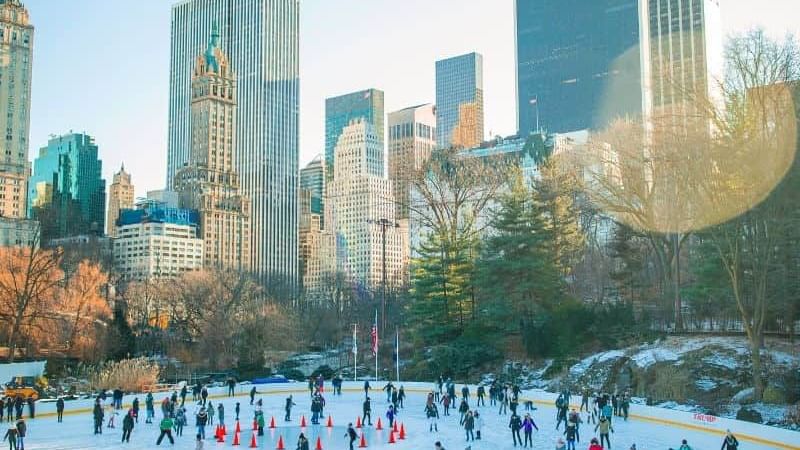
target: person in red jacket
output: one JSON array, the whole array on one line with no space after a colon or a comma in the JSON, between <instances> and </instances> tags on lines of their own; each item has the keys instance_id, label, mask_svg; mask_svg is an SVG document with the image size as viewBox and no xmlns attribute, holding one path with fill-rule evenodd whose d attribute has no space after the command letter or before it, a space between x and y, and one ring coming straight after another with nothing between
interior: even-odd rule
<instances>
[{"instance_id":1,"label":"person in red jacket","mask_svg":"<svg viewBox=\"0 0 800 450\"><path fill-rule=\"evenodd\" d=\"M593 437L590 443L589 450L603 450L603 448L599 443L598 439Z\"/></svg>"}]
</instances>

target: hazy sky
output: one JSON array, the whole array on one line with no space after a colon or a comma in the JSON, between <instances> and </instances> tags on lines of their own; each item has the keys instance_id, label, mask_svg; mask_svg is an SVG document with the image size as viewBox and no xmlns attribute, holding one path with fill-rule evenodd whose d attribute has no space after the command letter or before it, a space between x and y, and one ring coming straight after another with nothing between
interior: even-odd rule
<instances>
[{"instance_id":1,"label":"hazy sky","mask_svg":"<svg viewBox=\"0 0 800 450\"><path fill-rule=\"evenodd\" d=\"M35 157L50 135L83 131L95 137L104 163L104 175L109 182L122 161L132 174L137 196L144 196L146 190L162 188L165 179L170 20L171 0L25 0L35 27L30 159ZM506 135L516 132L515 67L513 0L301 0L301 110L300 167L324 149L324 97L370 87L386 91L386 113L415 104L435 101L434 60L476 50L484 55L485 120L487 133ZM760 26L776 37L791 32L800 35L798 0L721 0L726 34Z\"/></svg>"}]
</instances>

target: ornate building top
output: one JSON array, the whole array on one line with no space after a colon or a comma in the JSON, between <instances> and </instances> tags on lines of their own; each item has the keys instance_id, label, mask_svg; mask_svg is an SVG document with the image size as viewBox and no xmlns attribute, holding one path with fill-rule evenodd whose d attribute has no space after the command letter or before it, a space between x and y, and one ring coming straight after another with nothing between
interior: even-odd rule
<instances>
[{"instance_id":1,"label":"ornate building top","mask_svg":"<svg viewBox=\"0 0 800 450\"><path fill-rule=\"evenodd\" d=\"M229 62L227 57L219 46L220 35L218 25L214 23L208 45L203 54L198 55L194 75L196 77L211 74L227 78L233 77L229 72Z\"/></svg>"}]
</instances>

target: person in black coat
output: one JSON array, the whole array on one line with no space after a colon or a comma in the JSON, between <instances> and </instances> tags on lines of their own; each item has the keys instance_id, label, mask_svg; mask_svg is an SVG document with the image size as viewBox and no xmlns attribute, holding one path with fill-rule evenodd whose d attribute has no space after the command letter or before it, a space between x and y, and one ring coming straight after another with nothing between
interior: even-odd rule
<instances>
[{"instance_id":1,"label":"person in black coat","mask_svg":"<svg viewBox=\"0 0 800 450\"><path fill-rule=\"evenodd\" d=\"M722 443L721 450L738 450L739 444L737 439L730 430L727 430L726 436Z\"/></svg>"},{"instance_id":2,"label":"person in black coat","mask_svg":"<svg viewBox=\"0 0 800 450\"><path fill-rule=\"evenodd\" d=\"M63 415L65 404L63 397L59 397L57 400L56 404L57 414L57 420L60 424L63 420Z\"/></svg>"},{"instance_id":3,"label":"person in black coat","mask_svg":"<svg viewBox=\"0 0 800 450\"><path fill-rule=\"evenodd\" d=\"M132 408L125 416L123 419L123 424L122 428L123 432L122 437L122 442L129 442L130 440L131 433L134 427L134 414Z\"/></svg>"},{"instance_id":4,"label":"person in black coat","mask_svg":"<svg viewBox=\"0 0 800 450\"><path fill-rule=\"evenodd\" d=\"M522 427L522 422L519 416L514 413L511 417L509 424L509 428L511 429L513 441L515 448L518 442L520 446L524 444L520 434L520 430Z\"/></svg>"},{"instance_id":5,"label":"person in black coat","mask_svg":"<svg viewBox=\"0 0 800 450\"><path fill-rule=\"evenodd\" d=\"M362 414L362 420L364 424L372 425L371 420L371 402L369 397L368 396L364 402L363 401Z\"/></svg>"},{"instance_id":6,"label":"person in black coat","mask_svg":"<svg viewBox=\"0 0 800 450\"><path fill-rule=\"evenodd\" d=\"M104 413L99 398L95 403L93 410L94 428L94 434L102 434L102 426L104 417Z\"/></svg>"}]
</instances>

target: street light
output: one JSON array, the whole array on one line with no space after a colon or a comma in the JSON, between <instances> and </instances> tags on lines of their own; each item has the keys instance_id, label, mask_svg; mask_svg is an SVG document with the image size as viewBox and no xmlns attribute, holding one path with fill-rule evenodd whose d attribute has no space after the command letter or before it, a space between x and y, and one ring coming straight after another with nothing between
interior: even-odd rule
<instances>
[{"instance_id":1,"label":"street light","mask_svg":"<svg viewBox=\"0 0 800 450\"><path fill-rule=\"evenodd\" d=\"M375 220L368 219L366 222L380 227L382 234L382 296L381 319L381 326L384 331L386 328L385 312L386 302L386 288L387 284L386 257L386 228L399 228L399 223L381 217L381 219Z\"/></svg>"}]
</instances>

